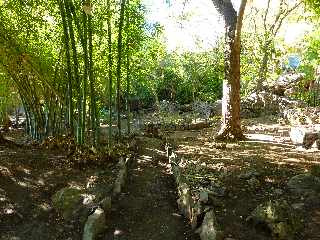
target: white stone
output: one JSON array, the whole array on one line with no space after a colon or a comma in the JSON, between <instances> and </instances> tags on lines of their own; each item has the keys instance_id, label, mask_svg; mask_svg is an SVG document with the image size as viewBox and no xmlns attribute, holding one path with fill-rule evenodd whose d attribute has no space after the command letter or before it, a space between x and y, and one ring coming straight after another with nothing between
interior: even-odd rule
<instances>
[{"instance_id":1,"label":"white stone","mask_svg":"<svg viewBox=\"0 0 320 240\"><path fill-rule=\"evenodd\" d=\"M105 230L106 223L105 214L104 210L101 208L97 208L92 215L89 216L85 224L83 236L82 240L93 240L97 238L97 236Z\"/></svg>"},{"instance_id":2,"label":"white stone","mask_svg":"<svg viewBox=\"0 0 320 240\"><path fill-rule=\"evenodd\" d=\"M201 191L199 197L200 202L207 203L209 198L209 195L207 191Z\"/></svg>"},{"instance_id":3,"label":"white stone","mask_svg":"<svg viewBox=\"0 0 320 240\"><path fill-rule=\"evenodd\" d=\"M199 230L201 240L220 240L223 238L223 234L220 230L220 228L218 224L214 213L212 209L211 211L207 212L205 216L202 224Z\"/></svg>"}]
</instances>

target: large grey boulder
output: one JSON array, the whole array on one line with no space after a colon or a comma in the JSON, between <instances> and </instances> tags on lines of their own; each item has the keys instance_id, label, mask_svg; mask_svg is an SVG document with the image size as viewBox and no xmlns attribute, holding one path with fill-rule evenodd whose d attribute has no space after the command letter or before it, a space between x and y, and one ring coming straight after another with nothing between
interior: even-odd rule
<instances>
[{"instance_id":1,"label":"large grey boulder","mask_svg":"<svg viewBox=\"0 0 320 240\"><path fill-rule=\"evenodd\" d=\"M294 209L285 201L269 201L259 205L251 214L246 220L251 224L258 230L262 231L271 235L273 239L289 240L294 239L294 235L298 232L301 227L301 223L300 223L299 218L295 213Z\"/></svg>"},{"instance_id":2,"label":"large grey boulder","mask_svg":"<svg viewBox=\"0 0 320 240\"><path fill-rule=\"evenodd\" d=\"M289 96L295 93L299 90L299 82L300 82L304 79L305 75L304 73L287 73L282 75L277 79L277 80L272 83L270 88L273 93L280 96Z\"/></svg>"},{"instance_id":3,"label":"large grey boulder","mask_svg":"<svg viewBox=\"0 0 320 240\"><path fill-rule=\"evenodd\" d=\"M222 240L223 238L223 231L222 233L221 228L219 225L217 221L214 213L212 209L211 211L210 211L206 213L202 224L198 231L200 235L201 240Z\"/></svg>"},{"instance_id":4,"label":"large grey boulder","mask_svg":"<svg viewBox=\"0 0 320 240\"><path fill-rule=\"evenodd\" d=\"M287 185L290 191L291 191L298 194L305 194L320 193L320 178L312 175L310 174L301 174L293 177L288 181Z\"/></svg>"},{"instance_id":5,"label":"large grey boulder","mask_svg":"<svg viewBox=\"0 0 320 240\"><path fill-rule=\"evenodd\" d=\"M317 142L317 145L320 145L318 144L320 133L318 132L312 130L314 129L307 129L309 128L302 126L298 126L300 127L291 127L290 134L290 138L293 143L297 145L301 145L305 148L307 149L311 148L314 143Z\"/></svg>"},{"instance_id":6,"label":"large grey boulder","mask_svg":"<svg viewBox=\"0 0 320 240\"><path fill-rule=\"evenodd\" d=\"M66 220L71 218L74 212L78 210L82 205L83 199L82 191L78 189L66 187L67 188L63 188L57 192L52 196L52 200L53 206L63 217Z\"/></svg>"},{"instance_id":7,"label":"large grey boulder","mask_svg":"<svg viewBox=\"0 0 320 240\"><path fill-rule=\"evenodd\" d=\"M96 239L98 235L104 231L106 226L106 218L104 210L100 208L97 208L94 212L94 213L89 216L85 224L83 235L83 240L92 240Z\"/></svg>"}]
</instances>

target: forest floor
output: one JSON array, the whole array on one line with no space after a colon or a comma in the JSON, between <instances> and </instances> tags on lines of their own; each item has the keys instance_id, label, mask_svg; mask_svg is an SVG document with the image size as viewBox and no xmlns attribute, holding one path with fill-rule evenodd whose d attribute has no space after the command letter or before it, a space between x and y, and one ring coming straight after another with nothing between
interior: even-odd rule
<instances>
[{"instance_id":1,"label":"forest floor","mask_svg":"<svg viewBox=\"0 0 320 240\"><path fill-rule=\"evenodd\" d=\"M214 200L216 201L214 208L218 221L221 225L226 237L238 240L263 240L272 239L268 232L262 234L247 223L246 219L259 204L272 200L282 200L287 201L289 205L293 206L299 215L304 227L295 237L299 240L320 240L320 203L319 196L304 196L292 194L286 185L291 177L309 172L312 166L320 165L320 151L315 148L307 150L292 144L289 136L290 126L278 123L276 118L245 119L243 123L248 140L236 143L217 143L213 141L213 136L219 131L219 125L199 131L176 131L168 134L177 147L177 153L184 159L180 164L189 185L194 193L199 192L215 183L224 192Z\"/></svg>"},{"instance_id":2,"label":"forest floor","mask_svg":"<svg viewBox=\"0 0 320 240\"><path fill-rule=\"evenodd\" d=\"M84 189L89 180L99 172L104 171L104 181L114 182L116 164L112 162L106 165L94 167L91 165L86 168L75 166L67 156L67 151L55 151L33 146L0 146L0 240L78 240L82 238L82 230L79 223L73 220L66 223L52 207L52 196L63 187L76 187L80 189ZM101 239L120 239L141 240L174 239L195 240L200 239L190 228L183 216L178 213L176 199L177 195L174 180L169 171L169 166L166 162L164 151L163 141L153 138L139 137L139 151L137 159L130 171L128 185L114 204L112 210L107 219L108 227ZM10 132L6 138L16 142L23 142L24 136L19 132Z\"/></svg>"},{"instance_id":3,"label":"forest floor","mask_svg":"<svg viewBox=\"0 0 320 240\"><path fill-rule=\"evenodd\" d=\"M288 190L287 183L290 178L296 175L309 172L312 166L320 164L320 151L314 148L307 150L298 148L290 142L288 125L278 124L276 118L246 119L243 122L248 140L237 143L214 143L213 138L220 124L201 130L172 131L163 133L175 142L178 154L185 158L183 172L194 192L201 190L213 181L217 183L226 190L218 199L218 204L214 208L218 220L228 238L238 240L270 240L270 236L256 231L253 227L247 224L245 220L258 205L269 200L286 200L290 205L299 206L305 229L297 234L297 240L320 240L320 204L319 197L303 197L291 194ZM55 192L66 186L84 187L90 178L102 170L108 172L104 174L108 181L113 181L115 164L111 162L104 166L88 167L80 168L68 163L67 153L63 151L56 151L35 147L0 146L0 240L28 240L47 239L76 240L81 239L81 230L76 222L64 222L52 207L51 198ZM114 204L110 215L107 220L108 228L100 240L111 239L127 240L187 239L194 240L199 239L177 210L175 183L165 156L163 142L157 138L137 137L140 146L137 160L130 171L128 183L123 192ZM249 172L253 173L257 181L250 182L247 178L239 177ZM13 140L21 138L18 134L10 134Z\"/></svg>"},{"instance_id":4,"label":"forest floor","mask_svg":"<svg viewBox=\"0 0 320 240\"><path fill-rule=\"evenodd\" d=\"M170 173L170 168L164 150L164 145L163 141L155 138L142 137L138 137L138 142L139 150L138 157L129 174L129 179L124 191L116 202L110 217L110 226L108 226L107 232L103 240L161 240L165 239L172 240L196 240L200 238L193 232L183 216L179 214L176 201L177 196L174 179Z\"/></svg>"},{"instance_id":5,"label":"forest floor","mask_svg":"<svg viewBox=\"0 0 320 240\"><path fill-rule=\"evenodd\" d=\"M81 239L82 230L77 222L73 220L65 223L61 216L53 209L52 202L52 196L59 190L65 187L72 187L80 189L84 189L92 177L101 173L101 166L97 166L91 165L86 168L84 164L78 165L67 156L68 152L66 148L58 150L49 150L41 146L31 145L9 146L0 146L0 240L69 240ZM103 174L100 175L104 182L112 184L116 176L116 162L107 162L103 168ZM6 138L19 143L26 141L25 136L19 131L11 131Z\"/></svg>"}]
</instances>

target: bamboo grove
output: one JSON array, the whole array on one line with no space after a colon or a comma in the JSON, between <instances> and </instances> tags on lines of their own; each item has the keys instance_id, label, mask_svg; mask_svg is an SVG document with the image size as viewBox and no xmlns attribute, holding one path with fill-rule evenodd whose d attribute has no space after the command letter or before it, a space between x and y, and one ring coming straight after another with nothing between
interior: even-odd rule
<instances>
[{"instance_id":1,"label":"bamboo grove","mask_svg":"<svg viewBox=\"0 0 320 240\"><path fill-rule=\"evenodd\" d=\"M94 1L70 0L56 0L50 1L36 0L16 1L0 1L0 70L14 85L17 90L26 113L26 129L31 136L38 140L42 140L49 136L61 135L63 134L73 136L78 144L86 144L95 145L99 143L101 114L106 114L109 127L109 144L114 136L121 137L121 132L130 133L130 100L132 93L130 73L136 71L135 56L141 47L146 35L145 27L144 10L139 0L98 0ZM125 114L127 121L126 128L121 127L121 114ZM117 133L112 130L112 126L116 119Z\"/></svg>"}]
</instances>

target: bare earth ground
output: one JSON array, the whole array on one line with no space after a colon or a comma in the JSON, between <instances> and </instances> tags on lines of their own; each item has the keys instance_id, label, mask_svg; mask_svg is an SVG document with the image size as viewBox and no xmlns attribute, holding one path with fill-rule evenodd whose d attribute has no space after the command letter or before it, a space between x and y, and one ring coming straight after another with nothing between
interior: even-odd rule
<instances>
[{"instance_id":1,"label":"bare earth ground","mask_svg":"<svg viewBox=\"0 0 320 240\"><path fill-rule=\"evenodd\" d=\"M226 188L226 193L218 199L222 203L214 208L218 219L227 237L237 240L268 240L270 236L258 232L246 223L245 219L258 204L275 199L285 199L290 204L303 204L302 219L305 229L296 235L298 240L320 240L320 198L295 196L288 191L286 184L291 177L309 171L312 165L320 164L320 151L315 149L307 150L300 149L289 142L288 126L275 124L275 119L244 120L247 135L250 140L238 143L215 144L212 138L219 126L198 131L176 131L167 134L177 142L179 154L186 157L184 171L193 190L197 191L213 181ZM51 151L32 147L28 148L6 147L0 145L0 240L26 240L47 239L76 240L81 239L81 230L76 222L64 222L52 208L51 197L58 190L66 186L77 186L83 189L93 176L102 171L107 180L113 181L113 163L109 166L80 168L69 165L65 151ZM132 166L131 174L125 191L114 204L113 209L107 220L109 226L101 239L138 240L156 240L160 239L177 240L188 239L192 240L199 239L177 211L175 185L164 155L164 147L160 140L143 137L139 141L140 148L137 163ZM257 171L259 182L252 185L245 179L240 179L239 175L248 171Z\"/></svg>"},{"instance_id":2,"label":"bare earth ground","mask_svg":"<svg viewBox=\"0 0 320 240\"><path fill-rule=\"evenodd\" d=\"M115 177L114 163L108 163L103 173L97 168L92 167L86 168L71 167L71 164L66 156L67 152L65 150L57 151L52 151L34 147L8 147L0 146L0 239L3 240L66 240L81 239L81 230L76 221L64 222L60 216L53 210L52 205L51 198L54 193L64 187L71 186L84 189L86 185L93 177L97 178L97 174L103 175L103 181L112 183ZM22 136L17 136L18 139Z\"/></svg>"},{"instance_id":3,"label":"bare earth ground","mask_svg":"<svg viewBox=\"0 0 320 240\"><path fill-rule=\"evenodd\" d=\"M305 226L303 231L297 234L297 239L310 240L320 240L320 198L295 196L288 191L286 184L291 177L309 171L312 165L320 164L320 151L316 149L306 150L297 148L289 142L289 126L275 124L274 120L268 122L267 119L256 119L254 120L244 120L243 124L246 128L246 133L249 140L244 142L223 144L213 142L212 136L218 131L219 126L198 131L187 131L170 133L170 138L175 139L178 153L185 157L184 172L191 186L195 192L213 182L226 188L226 194L220 198L221 205L214 208L218 219L227 236L239 240L260 240L270 239L269 235L259 233L246 223L246 219L259 203L263 203L269 200L284 199L290 204L298 204L303 203L303 207L301 220ZM242 179L238 176L249 171L258 172L258 183L250 184L246 179Z\"/></svg>"},{"instance_id":4,"label":"bare earth ground","mask_svg":"<svg viewBox=\"0 0 320 240\"><path fill-rule=\"evenodd\" d=\"M65 222L52 207L51 197L57 191L66 186L75 186L83 190L90 179L95 178L103 170L103 180L113 182L115 177L113 169L114 163L100 167L78 168L70 164L65 151L51 151L34 147L8 147L0 146L0 240L80 240L82 236L82 230L77 220ZM108 228L105 235L100 239L111 239L150 240L165 239L172 240L187 239L191 240L200 239L191 230L177 210L176 196L174 180L168 169L163 151L162 141L150 138L141 138L139 156L136 163L133 167L128 185L124 193L120 196L107 220ZM22 136L15 136L11 139L18 139Z\"/></svg>"},{"instance_id":5,"label":"bare earth ground","mask_svg":"<svg viewBox=\"0 0 320 240\"><path fill-rule=\"evenodd\" d=\"M113 239L122 240L196 240L200 238L193 233L188 225L178 211L176 200L177 195L175 189L174 180L169 171L169 166L164 152L164 147L162 141L158 139L141 137L139 140L139 156L130 173L128 183L124 192L117 201L110 217L110 225L104 238L101 239L109 240Z\"/></svg>"}]
</instances>

